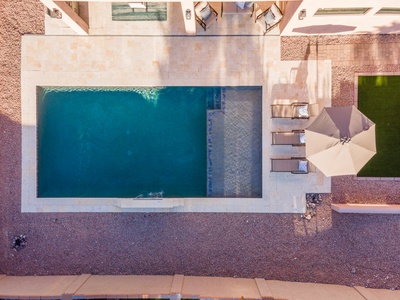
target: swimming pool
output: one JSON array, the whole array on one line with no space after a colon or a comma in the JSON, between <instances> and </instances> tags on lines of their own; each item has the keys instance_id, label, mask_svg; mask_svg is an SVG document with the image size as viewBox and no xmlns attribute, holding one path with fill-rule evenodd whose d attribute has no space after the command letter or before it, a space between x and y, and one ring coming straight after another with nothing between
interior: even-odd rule
<instances>
[{"instance_id":1,"label":"swimming pool","mask_svg":"<svg viewBox=\"0 0 400 300\"><path fill-rule=\"evenodd\" d=\"M206 114L210 96L218 89L211 87L121 88L80 88L38 87L37 118L37 166L37 197L140 197L207 197L207 121Z\"/></svg>"}]
</instances>

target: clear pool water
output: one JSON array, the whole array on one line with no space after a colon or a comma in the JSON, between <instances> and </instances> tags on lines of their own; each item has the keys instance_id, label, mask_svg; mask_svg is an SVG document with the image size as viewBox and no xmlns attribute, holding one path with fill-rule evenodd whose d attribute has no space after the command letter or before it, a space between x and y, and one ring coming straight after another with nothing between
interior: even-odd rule
<instances>
[{"instance_id":1,"label":"clear pool water","mask_svg":"<svg viewBox=\"0 0 400 300\"><path fill-rule=\"evenodd\" d=\"M81 88L42 88L38 89L38 197L206 197L207 174L206 125L207 96L214 88L196 87L137 88Z\"/></svg>"}]
</instances>

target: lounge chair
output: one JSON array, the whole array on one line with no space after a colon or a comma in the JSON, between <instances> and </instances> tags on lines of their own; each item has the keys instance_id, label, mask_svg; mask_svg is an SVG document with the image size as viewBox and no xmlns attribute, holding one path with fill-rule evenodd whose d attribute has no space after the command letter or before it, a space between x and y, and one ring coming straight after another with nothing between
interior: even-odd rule
<instances>
[{"instance_id":1,"label":"lounge chair","mask_svg":"<svg viewBox=\"0 0 400 300\"><path fill-rule=\"evenodd\" d=\"M211 5L207 2L199 2L195 4L195 16L196 20L201 26L204 30L205 31L210 25L216 21L217 21L218 15L218 14L215 9L211 7Z\"/></svg>"},{"instance_id":2,"label":"lounge chair","mask_svg":"<svg viewBox=\"0 0 400 300\"><path fill-rule=\"evenodd\" d=\"M255 8L254 2L222 2L221 17L225 14L247 14L251 16L249 17L252 17L254 10L254 6Z\"/></svg>"},{"instance_id":3,"label":"lounge chair","mask_svg":"<svg viewBox=\"0 0 400 300\"><path fill-rule=\"evenodd\" d=\"M271 172L290 172L293 174L305 174L309 173L309 163L306 158L303 157L299 158L291 157L293 158L281 159L277 159L271 158Z\"/></svg>"},{"instance_id":4,"label":"lounge chair","mask_svg":"<svg viewBox=\"0 0 400 300\"><path fill-rule=\"evenodd\" d=\"M256 13L256 17L255 22L260 26L263 31L264 36L266 34L273 29L281 22L283 15L281 11L278 6L274 3L268 9L263 12L259 9Z\"/></svg>"},{"instance_id":5,"label":"lounge chair","mask_svg":"<svg viewBox=\"0 0 400 300\"><path fill-rule=\"evenodd\" d=\"M305 131L303 130L291 130L293 131L283 132L272 132L272 145L284 145L301 146L305 146Z\"/></svg>"},{"instance_id":6,"label":"lounge chair","mask_svg":"<svg viewBox=\"0 0 400 300\"><path fill-rule=\"evenodd\" d=\"M302 102L293 102L295 103L287 104L275 104L271 105L271 117L274 118L282 118L303 119L309 119L310 115L309 111L309 107L308 103Z\"/></svg>"}]
</instances>

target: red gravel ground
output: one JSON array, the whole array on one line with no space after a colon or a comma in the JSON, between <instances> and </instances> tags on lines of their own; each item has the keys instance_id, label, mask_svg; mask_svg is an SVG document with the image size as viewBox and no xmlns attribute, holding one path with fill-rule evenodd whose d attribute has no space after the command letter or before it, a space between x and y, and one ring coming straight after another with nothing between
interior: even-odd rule
<instances>
[{"instance_id":1,"label":"red gravel ground","mask_svg":"<svg viewBox=\"0 0 400 300\"><path fill-rule=\"evenodd\" d=\"M330 202L382 202L399 203L399 185L393 182L360 182L348 176L333 179L333 194L324 196L323 203L317 207L317 216L310 221L302 220L299 215L256 214L128 213L113 214L109 213L60 213L20 214L21 156L20 95L20 42L22 34L44 34L43 5L37 0L0 0L0 87L0 207L0 272L9 275L90 274L172 274L249 277L259 277L279 280L328 283L383 288L400 289L400 215L345 215L331 212ZM352 83L354 70L399 70L399 65L361 65L337 66L333 65L333 106L352 103ZM309 42L308 38L282 38L282 59L312 59L307 50ZM28 243L26 248L18 252L11 250L12 237L21 233L26 234ZM378 41L383 48L385 42L400 42L397 36L386 38L365 36L356 40L366 42ZM354 38L344 37L319 38L318 42L342 44L355 42Z\"/></svg>"},{"instance_id":2,"label":"red gravel ground","mask_svg":"<svg viewBox=\"0 0 400 300\"><path fill-rule=\"evenodd\" d=\"M354 35L352 36L285 37L282 38L281 55L283 60L322 59L330 59L332 62L332 106L354 105L354 74L364 72L400 72L400 59L399 52L395 53L390 53L391 49L386 45L395 44L398 51L400 44L400 35ZM377 203L400 204L400 181L384 180L386 181L376 181L358 180L352 176L332 177L332 200L336 203ZM379 61L373 60L373 50L376 46L379 50L380 56L384 59L385 57L392 56L397 64L385 64L385 60ZM353 57L342 53L346 45L352 45L356 49L355 53L362 53L357 57Z\"/></svg>"}]
</instances>

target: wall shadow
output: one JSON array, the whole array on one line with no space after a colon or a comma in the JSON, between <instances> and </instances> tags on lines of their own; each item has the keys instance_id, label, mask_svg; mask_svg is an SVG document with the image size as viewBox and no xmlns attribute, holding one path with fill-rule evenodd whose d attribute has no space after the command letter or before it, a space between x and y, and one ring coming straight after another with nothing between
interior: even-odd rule
<instances>
[{"instance_id":1,"label":"wall shadow","mask_svg":"<svg viewBox=\"0 0 400 300\"><path fill-rule=\"evenodd\" d=\"M353 26L340 25L329 24L325 25L316 25L301 27L294 28L293 31L294 32L309 34L328 34L341 33L346 32L353 31L357 28Z\"/></svg>"},{"instance_id":2,"label":"wall shadow","mask_svg":"<svg viewBox=\"0 0 400 300\"><path fill-rule=\"evenodd\" d=\"M291 68L288 82L281 82L273 85L271 90L271 94L272 104L280 104L281 100L286 100L301 102L309 102L309 93L307 84L309 63L307 61L310 54L310 44L308 44L305 50L304 56L304 60L301 60L298 66Z\"/></svg>"}]
</instances>

